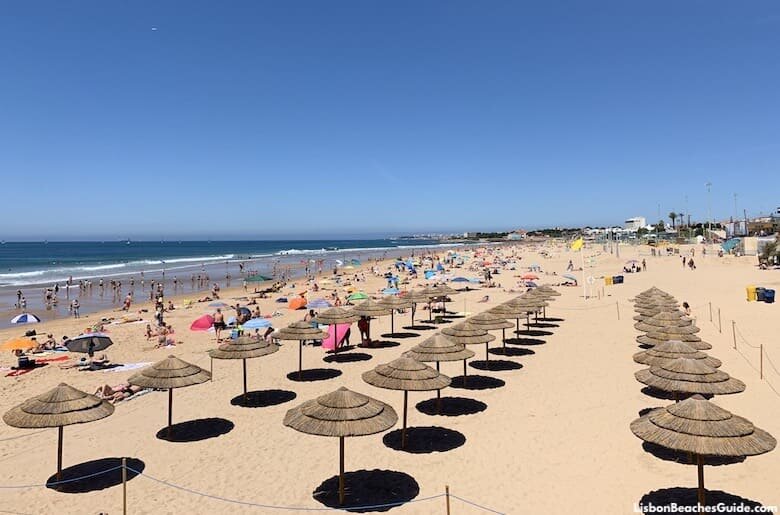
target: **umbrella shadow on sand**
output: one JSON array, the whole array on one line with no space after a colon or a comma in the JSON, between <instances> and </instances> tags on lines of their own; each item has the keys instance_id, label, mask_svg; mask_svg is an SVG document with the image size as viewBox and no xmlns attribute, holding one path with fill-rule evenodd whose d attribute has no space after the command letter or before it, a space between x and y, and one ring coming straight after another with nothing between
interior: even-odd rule
<instances>
[{"instance_id":1,"label":"umbrella shadow on sand","mask_svg":"<svg viewBox=\"0 0 780 515\"><path fill-rule=\"evenodd\" d=\"M233 422L222 418L204 418L177 423L170 426L170 435L167 427L160 430L155 436L159 439L177 443L187 442L195 442L217 437L230 432L235 427Z\"/></svg>"},{"instance_id":2,"label":"umbrella shadow on sand","mask_svg":"<svg viewBox=\"0 0 780 515\"><path fill-rule=\"evenodd\" d=\"M504 360L473 360L469 362L469 366L475 369L485 371L508 371L521 369L523 365L514 361Z\"/></svg>"},{"instance_id":3,"label":"umbrella shadow on sand","mask_svg":"<svg viewBox=\"0 0 780 515\"><path fill-rule=\"evenodd\" d=\"M545 322L532 322L529 327L540 328L556 328L560 326L557 324Z\"/></svg>"},{"instance_id":4,"label":"umbrella shadow on sand","mask_svg":"<svg viewBox=\"0 0 780 515\"><path fill-rule=\"evenodd\" d=\"M657 490L645 494L639 501L640 506L644 506L648 507L652 505L654 509L658 510L661 506L670 506L675 504L679 510L680 507L687 507L692 513L696 512L695 508L697 505L697 488L688 488L676 487ZM761 503L732 494L718 490L707 490L707 497L706 502L708 506L712 507L722 503L727 507L736 505L739 506L752 507L754 513L759 513L756 508L762 506ZM648 511L644 513L657 513L657 511Z\"/></svg>"},{"instance_id":5,"label":"umbrella shadow on sand","mask_svg":"<svg viewBox=\"0 0 780 515\"><path fill-rule=\"evenodd\" d=\"M331 477L318 486L313 493L313 498L325 506L351 512L386 511L412 500L420 493L419 485L414 478L407 474L398 471L380 470L362 470L345 473L345 497L343 505L339 503L339 480L338 476Z\"/></svg>"},{"instance_id":6,"label":"umbrella shadow on sand","mask_svg":"<svg viewBox=\"0 0 780 515\"><path fill-rule=\"evenodd\" d=\"M677 393L669 392L648 386L644 386L640 391L646 395L657 399L674 401L672 400L683 400L696 394L690 393ZM714 396L710 394L699 394L705 398L710 399Z\"/></svg>"},{"instance_id":7,"label":"umbrella shadow on sand","mask_svg":"<svg viewBox=\"0 0 780 515\"><path fill-rule=\"evenodd\" d=\"M394 333L387 333L381 334L381 338L394 339L406 339L421 336L417 333L411 332L396 332Z\"/></svg>"},{"instance_id":8,"label":"umbrella shadow on sand","mask_svg":"<svg viewBox=\"0 0 780 515\"><path fill-rule=\"evenodd\" d=\"M415 427L408 427L406 431L406 446L402 448L402 430L398 429L385 434L383 438L384 444L390 449L416 454L424 454L436 452L446 452L464 445L466 441L466 436L456 430L435 426L419 426Z\"/></svg>"},{"instance_id":9,"label":"umbrella shadow on sand","mask_svg":"<svg viewBox=\"0 0 780 515\"><path fill-rule=\"evenodd\" d=\"M417 410L424 414L432 416L460 416L476 414L486 410L488 405L483 402L475 399L460 397L443 397L440 399L430 399L419 402L416 406ZM439 403L436 401L440 401L441 411L437 409Z\"/></svg>"},{"instance_id":10,"label":"umbrella shadow on sand","mask_svg":"<svg viewBox=\"0 0 780 515\"><path fill-rule=\"evenodd\" d=\"M257 408L274 406L288 402L295 399L297 397L296 393L288 390L270 389L272 390L253 391L247 392L246 397L242 394L231 399L231 405L236 406L252 408Z\"/></svg>"},{"instance_id":11,"label":"umbrella shadow on sand","mask_svg":"<svg viewBox=\"0 0 780 515\"><path fill-rule=\"evenodd\" d=\"M452 377L450 388L470 390L482 390L499 388L505 386L506 382L501 379L488 376L476 375L470 375L466 376L460 376Z\"/></svg>"},{"instance_id":12,"label":"umbrella shadow on sand","mask_svg":"<svg viewBox=\"0 0 780 515\"><path fill-rule=\"evenodd\" d=\"M505 343L509 345L533 346L538 345L542 345L546 344L546 341L538 338L531 338L513 337L511 338L506 338Z\"/></svg>"},{"instance_id":13,"label":"umbrella shadow on sand","mask_svg":"<svg viewBox=\"0 0 780 515\"><path fill-rule=\"evenodd\" d=\"M539 337L544 336L550 336L554 333L550 331L541 330L529 329L522 329L518 331L512 331L519 336Z\"/></svg>"},{"instance_id":14,"label":"umbrella shadow on sand","mask_svg":"<svg viewBox=\"0 0 780 515\"><path fill-rule=\"evenodd\" d=\"M436 326L432 325L424 324L419 324L421 325L416 325L404 326L403 329L410 331L422 331L433 330L437 329Z\"/></svg>"},{"instance_id":15,"label":"umbrella shadow on sand","mask_svg":"<svg viewBox=\"0 0 780 515\"><path fill-rule=\"evenodd\" d=\"M689 452L673 450L656 444L644 442L642 446L645 451L660 459L681 464L696 465L696 462L691 460L691 456ZM740 463L745 462L745 456L730 457L708 456L702 456L704 465L712 466L716 466Z\"/></svg>"},{"instance_id":16,"label":"umbrella shadow on sand","mask_svg":"<svg viewBox=\"0 0 780 515\"><path fill-rule=\"evenodd\" d=\"M316 369L308 369L302 370L299 375L298 371L291 372L286 376L289 380L297 382L305 382L322 381L332 379L341 375L342 373L340 370L336 369L314 368Z\"/></svg>"},{"instance_id":17,"label":"umbrella shadow on sand","mask_svg":"<svg viewBox=\"0 0 780 515\"><path fill-rule=\"evenodd\" d=\"M372 340L371 343L362 343L357 346L365 349L377 349L390 348L400 346L400 343L398 342L387 340Z\"/></svg>"},{"instance_id":18,"label":"umbrella shadow on sand","mask_svg":"<svg viewBox=\"0 0 780 515\"><path fill-rule=\"evenodd\" d=\"M490 354L503 356L510 357L517 357L536 354L534 353L536 352L531 349L520 347L521 348L507 347L496 347L489 350Z\"/></svg>"},{"instance_id":19,"label":"umbrella shadow on sand","mask_svg":"<svg viewBox=\"0 0 780 515\"><path fill-rule=\"evenodd\" d=\"M373 358L370 354L358 352L351 352L347 353L330 354L324 357L323 360L328 363L351 363L371 360Z\"/></svg>"},{"instance_id":20,"label":"umbrella shadow on sand","mask_svg":"<svg viewBox=\"0 0 780 515\"><path fill-rule=\"evenodd\" d=\"M86 493L101 490L123 484L121 467L123 458L115 457L109 457L86 462L62 469L61 479L57 481L56 474L51 476L46 483L47 488L63 493ZM127 480L131 480L145 469L145 462L135 458L126 458L126 465L131 470L127 470ZM108 470L112 471L102 473Z\"/></svg>"},{"instance_id":21,"label":"umbrella shadow on sand","mask_svg":"<svg viewBox=\"0 0 780 515\"><path fill-rule=\"evenodd\" d=\"M539 316L538 321L543 322L559 323L564 321L566 320L562 318L552 317L540 317Z\"/></svg>"}]
</instances>

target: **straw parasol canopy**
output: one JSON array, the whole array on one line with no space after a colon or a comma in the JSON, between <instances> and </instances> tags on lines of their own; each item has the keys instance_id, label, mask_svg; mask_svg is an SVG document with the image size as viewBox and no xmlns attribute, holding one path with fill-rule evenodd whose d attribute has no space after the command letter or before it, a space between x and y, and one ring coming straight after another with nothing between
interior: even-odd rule
<instances>
[{"instance_id":1,"label":"straw parasol canopy","mask_svg":"<svg viewBox=\"0 0 780 515\"><path fill-rule=\"evenodd\" d=\"M637 363L653 366L658 366L666 364L675 359L681 357L698 360L702 360L705 364L713 368L717 368L721 366L721 361L702 352L696 350L683 342L674 340L670 340L659 344L648 350L634 354L633 359Z\"/></svg>"},{"instance_id":2,"label":"straw parasol canopy","mask_svg":"<svg viewBox=\"0 0 780 515\"><path fill-rule=\"evenodd\" d=\"M420 362L408 357L401 357L389 363L376 366L373 370L366 371L362 375L363 380L369 384L381 388L404 391L404 403L402 437L402 448L405 448L408 406L408 391L425 391L440 390L450 385L451 379L438 371Z\"/></svg>"},{"instance_id":3,"label":"straw parasol canopy","mask_svg":"<svg viewBox=\"0 0 780 515\"><path fill-rule=\"evenodd\" d=\"M390 315L391 309L382 303L369 299L365 300L351 309L351 313L359 315L357 316L374 317Z\"/></svg>"},{"instance_id":4,"label":"straw parasol canopy","mask_svg":"<svg viewBox=\"0 0 780 515\"><path fill-rule=\"evenodd\" d=\"M380 303L390 309L391 321L391 333L394 333L394 318L395 310L400 309L405 309L413 307L413 301L406 297L401 297L397 295L390 295L381 300ZM412 325L414 325L413 318L412 316Z\"/></svg>"},{"instance_id":5,"label":"straw parasol canopy","mask_svg":"<svg viewBox=\"0 0 780 515\"><path fill-rule=\"evenodd\" d=\"M272 338L280 340L297 340L299 343L298 378L301 379L302 375L302 346L304 341L313 340L311 341L322 340L328 337L327 333L312 325L312 322L304 321L299 321L291 324L272 333Z\"/></svg>"},{"instance_id":6,"label":"straw parasol canopy","mask_svg":"<svg viewBox=\"0 0 780 515\"><path fill-rule=\"evenodd\" d=\"M146 388L167 389L169 393L168 414L168 423L167 432L170 437L172 423L173 389L200 384L211 380L211 374L197 366L184 361L170 354L169 357L143 369L129 378L128 383Z\"/></svg>"},{"instance_id":7,"label":"straw parasol canopy","mask_svg":"<svg viewBox=\"0 0 780 515\"><path fill-rule=\"evenodd\" d=\"M737 457L759 455L773 450L777 443L776 439L765 431L755 427L750 421L735 415L698 395L678 403L654 410L631 422L631 431L642 440L674 450L690 452L695 455L698 471L698 501L701 506L705 506L705 496L703 472L703 456Z\"/></svg>"},{"instance_id":8,"label":"straw parasol canopy","mask_svg":"<svg viewBox=\"0 0 780 515\"><path fill-rule=\"evenodd\" d=\"M712 349L712 345L701 340L701 338L694 334L670 334L660 331L652 332L636 337L636 341L641 344L654 346L667 341L681 341L696 350L700 350L700 351Z\"/></svg>"},{"instance_id":9,"label":"straw parasol canopy","mask_svg":"<svg viewBox=\"0 0 780 515\"><path fill-rule=\"evenodd\" d=\"M641 331L650 332L661 330L668 330L668 332L676 332L680 328L686 328L679 330L687 334L692 334L701 330L693 324L693 320L684 316L679 310L677 313L671 312L662 312L645 319L634 325L636 329Z\"/></svg>"},{"instance_id":10,"label":"straw parasol canopy","mask_svg":"<svg viewBox=\"0 0 780 515\"><path fill-rule=\"evenodd\" d=\"M471 358L476 354L464 346L441 334L437 333L411 349L405 355L421 362L436 362L436 371L440 370L439 362L463 360L464 376L466 376L467 368L467 359ZM440 398L440 391L437 389L437 398Z\"/></svg>"},{"instance_id":11,"label":"straw parasol canopy","mask_svg":"<svg viewBox=\"0 0 780 515\"><path fill-rule=\"evenodd\" d=\"M496 337L490 334L483 328L477 325L472 324L467 321L442 329L442 334L456 342L465 345L487 343L494 341Z\"/></svg>"},{"instance_id":12,"label":"straw parasol canopy","mask_svg":"<svg viewBox=\"0 0 780 515\"><path fill-rule=\"evenodd\" d=\"M471 317L466 322L475 327L476 327L486 330L484 331L501 329L502 333L501 343L503 347L506 347L506 329L511 328L515 325L508 321L504 316L487 311ZM487 342L486 345L486 361L489 361L489 350Z\"/></svg>"},{"instance_id":13,"label":"straw parasol canopy","mask_svg":"<svg viewBox=\"0 0 780 515\"><path fill-rule=\"evenodd\" d=\"M20 428L58 428L57 472L56 479L61 480L62 465L63 426L93 422L107 417L114 413L114 406L106 401L61 382L57 387L47 392L29 399L6 412L3 417L4 422L10 426Z\"/></svg>"},{"instance_id":14,"label":"straw parasol canopy","mask_svg":"<svg viewBox=\"0 0 780 515\"><path fill-rule=\"evenodd\" d=\"M401 297L411 303L411 325L414 326L414 318L416 311L416 305L419 303L430 303L431 297L427 293L427 288L420 290L411 290ZM394 298L399 298L396 296L392 296L387 299Z\"/></svg>"},{"instance_id":15,"label":"straw parasol canopy","mask_svg":"<svg viewBox=\"0 0 780 515\"><path fill-rule=\"evenodd\" d=\"M280 349L278 345L260 339L244 336L209 351L210 358L219 359L241 359L243 367L243 396L246 401L247 394L247 381L246 360L265 356L276 352Z\"/></svg>"},{"instance_id":16,"label":"straw parasol canopy","mask_svg":"<svg viewBox=\"0 0 780 515\"><path fill-rule=\"evenodd\" d=\"M746 387L744 383L730 376L726 373L709 366L701 360L680 357L663 364L638 371L634 375L639 382L660 390L673 393L722 394L732 394L744 391Z\"/></svg>"},{"instance_id":17,"label":"straw parasol canopy","mask_svg":"<svg viewBox=\"0 0 780 515\"><path fill-rule=\"evenodd\" d=\"M361 316L349 310L339 307L334 307L319 313L313 320L316 323L325 325L334 326L333 334L334 336L334 353L337 353L339 349L338 342L336 340L337 331L335 326L338 324L350 324L356 322L360 319Z\"/></svg>"},{"instance_id":18,"label":"straw parasol canopy","mask_svg":"<svg viewBox=\"0 0 780 515\"><path fill-rule=\"evenodd\" d=\"M541 292L550 297L554 297L561 296L561 293L556 290L550 286L548 285L543 285L538 287L536 291L537 291Z\"/></svg>"},{"instance_id":19,"label":"straw parasol canopy","mask_svg":"<svg viewBox=\"0 0 780 515\"><path fill-rule=\"evenodd\" d=\"M339 438L340 465L339 474L339 500L343 505L344 499L344 437L372 435L384 431L395 425L398 419L397 414L391 406L362 394L342 387L336 391L320 396L287 411L283 425L308 434Z\"/></svg>"}]
</instances>

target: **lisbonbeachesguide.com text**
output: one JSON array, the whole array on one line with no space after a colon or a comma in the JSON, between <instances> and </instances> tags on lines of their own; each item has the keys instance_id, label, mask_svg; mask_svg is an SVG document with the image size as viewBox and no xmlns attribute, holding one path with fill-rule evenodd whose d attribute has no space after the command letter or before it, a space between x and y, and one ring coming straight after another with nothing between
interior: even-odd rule
<instances>
[{"instance_id":1,"label":"lisbonbeachesguide.com text","mask_svg":"<svg viewBox=\"0 0 780 515\"><path fill-rule=\"evenodd\" d=\"M646 514L659 513L711 513L715 514L724 513L743 513L747 514L760 513L777 513L778 509L777 506L760 506L738 503L721 503L710 505L701 506L697 505L680 505L675 503L665 504L635 504L633 509L634 513L642 513Z\"/></svg>"}]
</instances>

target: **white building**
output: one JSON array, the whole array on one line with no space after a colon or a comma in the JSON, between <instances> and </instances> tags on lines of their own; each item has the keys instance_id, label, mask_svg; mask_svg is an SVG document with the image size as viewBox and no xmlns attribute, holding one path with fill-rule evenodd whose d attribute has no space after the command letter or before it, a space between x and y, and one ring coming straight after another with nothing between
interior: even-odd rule
<instances>
[{"instance_id":1,"label":"white building","mask_svg":"<svg viewBox=\"0 0 780 515\"><path fill-rule=\"evenodd\" d=\"M634 217L628 219L624 222L626 230L631 231L636 231L641 228L645 227L647 224L645 217Z\"/></svg>"}]
</instances>

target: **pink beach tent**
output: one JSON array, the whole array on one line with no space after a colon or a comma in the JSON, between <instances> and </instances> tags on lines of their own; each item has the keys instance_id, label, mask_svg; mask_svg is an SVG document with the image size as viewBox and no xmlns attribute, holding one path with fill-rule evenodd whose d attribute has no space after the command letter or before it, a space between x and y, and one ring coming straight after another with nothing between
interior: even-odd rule
<instances>
[{"instance_id":1,"label":"pink beach tent","mask_svg":"<svg viewBox=\"0 0 780 515\"><path fill-rule=\"evenodd\" d=\"M214 318L210 315L207 314L197 319L191 324L190 329L193 331L207 331L213 326L214 322Z\"/></svg>"},{"instance_id":2,"label":"pink beach tent","mask_svg":"<svg viewBox=\"0 0 780 515\"><path fill-rule=\"evenodd\" d=\"M322 341L322 348L328 350L335 350L336 346L334 342L333 329L334 325L329 325L327 331L329 336ZM352 324L346 323L342 324L337 324L336 328L338 339L338 347L342 346L344 342L344 338L351 325Z\"/></svg>"}]
</instances>

